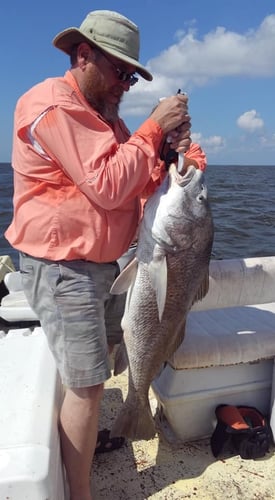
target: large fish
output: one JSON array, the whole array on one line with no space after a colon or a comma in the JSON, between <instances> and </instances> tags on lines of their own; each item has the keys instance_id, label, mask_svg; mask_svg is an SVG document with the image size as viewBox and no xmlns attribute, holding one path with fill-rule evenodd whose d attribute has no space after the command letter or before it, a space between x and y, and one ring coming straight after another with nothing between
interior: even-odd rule
<instances>
[{"instance_id":1,"label":"large fish","mask_svg":"<svg viewBox=\"0 0 275 500\"><path fill-rule=\"evenodd\" d=\"M155 435L156 431L148 397L150 385L162 366L176 350L184 339L186 317L193 303L203 298L208 291L209 277L208 271L213 239L213 224L203 173L191 166L181 176L173 163L160 188L147 201L140 230L136 256L117 278L111 290L113 294L123 293L127 290L125 309L121 324L124 332L124 340L117 351L114 374L120 374L129 364L129 379L128 394L121 411L113 425L111 432L111 436L124 436L133 439L150 439Z\"/></svg>"}]
</instances>

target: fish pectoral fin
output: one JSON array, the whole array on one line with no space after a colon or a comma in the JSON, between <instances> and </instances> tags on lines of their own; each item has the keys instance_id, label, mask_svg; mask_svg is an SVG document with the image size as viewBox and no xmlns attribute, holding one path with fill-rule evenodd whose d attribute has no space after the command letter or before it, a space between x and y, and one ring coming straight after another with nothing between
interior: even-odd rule
<instances>
[{"instance_id":1,"label":"fish pectoral fin","mask_svg":"<svg viewBox=\"0 0 275 500\"><path fill-rule=\"evenodd\" d=\"M128 357L124 339L123 339L120 344L116 352L115 357L114 370L114 374L115 376L120 374L124 371L125 371L128 366Z\"/></svg>"},{"instance_id":2,"label":"fish pectoral fin","mask_svg":"<svg viewBox=\"0 0 275 500\"><path fill-rule=\"evenodd\" d=\"M110 290L110 293L115 295L119 295L125 293L133 282L134 282L136 277L138 265L138 260L135 256L126 266L115 280Z\"/></svg>"},{"instance_id":3,"label":"fish pectoral fin","mask_svg":"<svg viewBox=\"0 0 275 500\"><path fill-rule=\"evenodd\" d=\"M167 263L165 255L161 258L155 259L151 261L148 267L151 282L156 294L156 296L158 311L159 321L161 322L164 310L166 300L167 282Z\"/></svg>"},{"instance_id":4,"label":"fish pectoral fin","mask_svg":"<svg viewBox=\"0 0 275 500\"><path fill-rule=\"evenodd\" d=\"M208 269L204 276L204 277L197 291L192 303L193 304L198 301L200 301L204 298L207 293L209 289L209 269Z\"/></svg>"}]
</instances>

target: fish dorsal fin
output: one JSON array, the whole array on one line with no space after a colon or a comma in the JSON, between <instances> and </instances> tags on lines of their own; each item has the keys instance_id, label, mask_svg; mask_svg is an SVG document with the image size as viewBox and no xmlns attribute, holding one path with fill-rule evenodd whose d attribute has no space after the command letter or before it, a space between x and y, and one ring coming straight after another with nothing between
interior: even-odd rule
<instances>
[{"instance_id":1,"label":"fish dorsal fin","mask_svg":"<svg viewBox=\"0 0 275 500\"><path fill-rule=\"evenodd\" d=\"M138 265L138 261L136 257L134 257L126 266L115 280L110 290L110 293L115 295L119 295L125 293L134 281L136 277Z\"/></svg>"},{"instance_id":2,"label":"fish dorsal fin","mask_svg":"<svg viewBox=\"0 0 275 500\"><path fill-rule=\"evenodd\" d=\"M204 298L207 293L209 289L209 269L208 269L205 274L203 279L197 291L192 303L193 304L198 301L200 301Z\"/></svg>"},{"instance_id":3,"label":"fish dorsal fin","mask_svg":"<svg viewBox=\"0 0 275 500\"><path fill-rule=\"evenodd\" d=\"M156 298L158 310L159 321L161 322L164 310L166 300L167 284L167 265L166 256L164 253L162 256L152 260L148 267L151 282L156 294Z\"/></svg>"}]
</instances>

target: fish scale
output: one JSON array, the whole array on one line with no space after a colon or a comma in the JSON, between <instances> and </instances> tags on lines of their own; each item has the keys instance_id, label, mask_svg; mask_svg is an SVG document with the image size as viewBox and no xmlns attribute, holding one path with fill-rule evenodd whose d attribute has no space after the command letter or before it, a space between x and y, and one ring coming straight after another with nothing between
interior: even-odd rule
<instances>
[{"instance_id":1,"label":"fish scale","mask_svg":"<svg viewBox=\"0 0 275 500\"><path fill-rule=\"evenodd\" d=\"M111 436L124 436L134 440L153 438L156 432L155 424L148 399L150 384L161 368L164 362L168 361L184 339L186 317L193 303L197 300L202 299L208 290L209 278L208 272L214 233L212 217L203 174L191 166L183 176L177 172L176 166L172 164L166 179L146 204L143 218L140 229L136 256L116 280L111 290L112 293L123 293L128 290L122 324L124 339L118 349L115 361L115 375L120 373L129 365L129 383L127 396L121 410L112 427Z\"/></svg>"}]
</instances>

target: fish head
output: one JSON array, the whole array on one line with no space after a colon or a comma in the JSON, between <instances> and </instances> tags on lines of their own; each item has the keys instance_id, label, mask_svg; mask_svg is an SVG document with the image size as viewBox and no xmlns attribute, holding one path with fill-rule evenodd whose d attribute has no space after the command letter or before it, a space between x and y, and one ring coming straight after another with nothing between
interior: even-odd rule
<instances>
[{"instance_id":1,"label":"fish head","mask_svg":"<svg viewBox=\"0 0 275 500\"><path fill-rule=\"evenodd\" d=\"M168 175L160 189L159 196L159 200L155 199L157 206L154 219L152 226L152 235L159 245L164 248L168 252L174 253L183 249L189 248L200 242L202 238L210 238L213 230L211 214L204 174L193 166L189 166L187 170L183 174L178 172L175 164L171 164Z\"/></svg>"},{"instance_id":2,"label":"fish head","mask_svg":"<svg viewBox=\"0 0 275 500\"><path fill-rule=\"evenodd\" d=\"M206 186L204 173L200 170L191 165L184 174L179 173L175 164L172 164L169 170L169 185L166 194L166 199L161 200L160 206L163 205L163 207L170 216L187 218L188 214L191 219L203 218L209 207L207 186Z\"/></svg>"}]
</instances>

